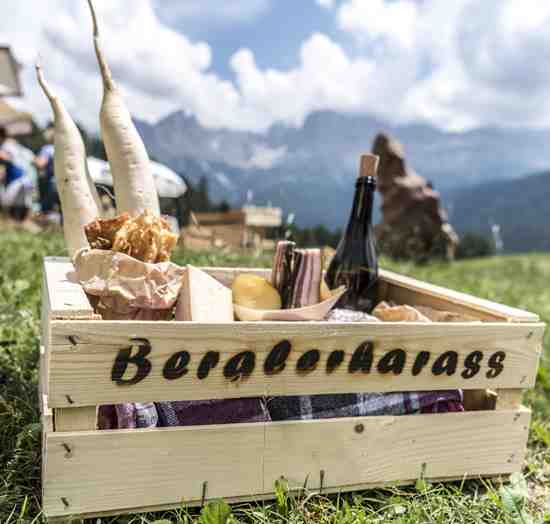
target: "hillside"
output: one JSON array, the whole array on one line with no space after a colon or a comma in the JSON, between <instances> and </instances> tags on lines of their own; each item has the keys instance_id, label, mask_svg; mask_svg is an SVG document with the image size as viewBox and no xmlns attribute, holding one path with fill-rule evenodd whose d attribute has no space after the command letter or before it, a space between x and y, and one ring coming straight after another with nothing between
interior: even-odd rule
<instances>
[{"instance_id":1,"label":"hillside","mask_svg":"<svg viewBox=\"0 0 550 524\"><path fill-rule=\"evenodd\" d=\"M277 504L271 502L250 506L240 506L228 522L275 524L294 522L298 524L360 522L398 522L402 524L439 523L448 522L509 524L513 522L543 522L550 513L550 403L550 338L547 334L544 344L544 354L537 389L531 392L526 400L533 409L534 418L525 469L529 490L516 491L512 506L499 485L474 481L442 485L421 483L409 488L390 488L332 498L315 496L294 499L282 493ZM43 256L64 255L62 239L59 234L45 233L37 235L5 230L0 231L0 268L0 408L0 523L40 522L40 451L41 435L37 394L40 310L41 263ZM550 255L530 255L482 259L450 264L419 266L382 261L385 267L429 281L536 312L546 321L550 320ZM174 259L181 264L228 266L269 264L269 259L246 258L214 253L199 255L179 252ZM197 514L182 510L140 517L115 517L101 521L115 523L140 522L159 523L227 522L217 518L197 518ZM526 515L520 519L514 509L514 504L524 505L533 519Z\"/></svg>"},{"instance_id":2,"label":"hillside","mask_svg":"<svg viewBox=\"0 0 550 524\"><path fill-rule=\"evenodd\" d=\"M253 191L255 203L270 202L289 212L296 212L298 225L305 226L322 224L334 229L342 226L346 220L352 196L359 155L370 149L376 133L383 131L391 133L403 142L410 164L445 194L489 180L504 180L550 166L550 152L545 146L550 140L550 130L533 130L485 128L463 133L448 133L427 125L407 125L397 126L368 115L349 115L326 111L311 114L300 128L275 125L264 134L205 128L192 116L179 111L152 125L142 122L137 123L150 152L157 158L194 182L205 176L209 181L214 200L226 200L235 205L243 204L248 190Z\"/></svg>"},{"instance_id":3,"label":"hillside","mask_svg":"<svg viewBox=\"0 0 550 524\"><path fill-rule=\"evenodd\" d=\"M491 224L500 224L506 252L550 251L550 171L518 179L485 183L453 194L452 222L459 232L474 231L489 236L491 232L490 228Z\"/></svg>"}]
</instances>

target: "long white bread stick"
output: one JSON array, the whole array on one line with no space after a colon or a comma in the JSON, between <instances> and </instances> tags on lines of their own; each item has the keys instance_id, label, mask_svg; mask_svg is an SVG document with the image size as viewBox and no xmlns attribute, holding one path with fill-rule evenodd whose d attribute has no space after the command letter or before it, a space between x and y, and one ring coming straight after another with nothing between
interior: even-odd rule
<instances>
[{"instance_id":1,"label":"long white bread stick","mask_svg":"<svg viewBox=\"0 0 550 524\"><path fill-rule=\"evenodd\" d=\"M85 148L81 134L68 112L58 97L52 90L45 79L40 65L36 64L36 71L39 84L50 102L54 115L55 148L54 165L55 178L59 195L64 219L63 226L66 245L71 257L81 248L89 247L83 227L99 217L99 210L91 189L87 173L87 160Z\"/></svg>"},{"instance_id":2,"label":"long white bread stick","mask_svg":"<svg viewBox=\"0 0 550 524\"><path fill-rule=\"evenodd\" d=\"M154 214L160 217L160 208L152 171L151 163L142 140L136 129L121 93L114 81L101 47L97 17L92 0L88 0L93 22L94 46L103 82L104 91L100 117L102 135L113 178L116 203L119 215L126 212L133 216L140 214L146 210L150 210Z\"/></svg>"}]
</instances>

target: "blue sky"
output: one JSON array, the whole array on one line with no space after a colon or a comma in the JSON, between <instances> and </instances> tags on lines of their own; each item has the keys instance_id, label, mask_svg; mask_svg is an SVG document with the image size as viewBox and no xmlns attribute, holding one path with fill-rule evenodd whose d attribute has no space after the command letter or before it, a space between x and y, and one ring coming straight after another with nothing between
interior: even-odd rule
<instances>
[{"instance_id":1,"label":"blue sky","mask_svg":"<svg viewBox=\"0 0 550 524\"><path fill-rule=\"evenodd\" d=\"M180 108L195 116L204 126L263 132L274 124L300 126L308 115L319 110L369 114L393 123L421 122L456 131L485 126L550 127L550 32L550 2L537 0L95 0L106 53L133 114L152 122ZM49 114L48 104L37 88L32 65L40 53L46 74L72 113L89 128L97 129L101 87L92 46L90 17L85 0L19 0L5 5L0 23L0 43L10 44L22 65L26 97L17 103L45 119Z\"/></svg>"},{"instance_id":2,"label":"blue sky","mask_svg":"<svg viewBox=\"0 0 550 524\"><path fill-rule=\"evenodd\" d=\"M208 41L214 51L212 68L223 77L234 78L233 72L229 66L232 55L244 46L254 50L258 66L263 69L269 68L286 69L294 67L298 64L300 46L313 32L321 32L336 38L339 32L334 23L334 14L327 9L323 9L315 1L291 0L250 2L256 6L249 10L249 15L209 19L209 16L174 16L173 9L156 7L156 11L162 21L193 39Z\"/></svg>"}]
</instances>

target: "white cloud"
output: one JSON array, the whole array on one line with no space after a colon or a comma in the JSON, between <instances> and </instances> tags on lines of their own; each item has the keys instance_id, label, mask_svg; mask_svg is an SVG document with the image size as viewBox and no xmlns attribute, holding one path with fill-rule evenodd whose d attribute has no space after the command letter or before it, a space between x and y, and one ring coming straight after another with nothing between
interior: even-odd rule
<instances>
[{"instance_id":1,"label":"white cloud","mask_svg":"<svg viewBox=\"0 0 550 524\"><path fill-rule=\"evenodd\" d=\"M371 39L386 38L391 40L408 49L412 48L416 42L419 5L413 0L401 0L390 2L383 0L350 0L339 9L338 16L338 22L341 28L350 31L361 41L366 41Z\"/></svg>"},{"instance_id":2,"label":"white cloud","mask_svg":"<svg viewBox=\"0 0 550 524\"><path fill-rule=\"evenodd\" d=\"M361 58L352 61L341 47L322 34L314 34L301 46L299 67L285 71L281 71L270 69L263 71L257 67L253 53L246 49L238 51L234 56L231 63L237 78L237 86L244 102L240 108L242 118L263 128L276 121L280 121L299 126L311 111L326 109L349 111L360 110L365 100L365 89L372 81L373 64L369 61Z\"/></svg>"},{"instance_id":3,"label":"white cloud","mask_svg":"<svg viewBox=\"0 0 550 524\"><path fill-rule=\"evenodd\" d=\"M285 146L273 148L260 144L254 145L252 154L249 160L240 167L247 169L255 169L266 170L274 167L283 161L287 154L287 147Z\"/></svg>"},{"instance_id":4,"label":"white cloud","mask_svg":"<svg viewBox=\"0 0 550 524\"><path fill-rule=\"evenodd\" d=\"M316 0L317 4L324 8L330 9L334 7L335 5L335 0Z\"/></svg>"},{"instance_id":5,"label":"white cloud","mask_svg":"<svg viewBox=\"0 0 550 524\"><path fill-rule=\"evenodd\" d=\"M466 0L413 2L409 0L347 0L338 6L335 17L340 28L357 38L358 48L350 51L324 34L314 33L302 43L295 67L285 70L259 68L252 50L244 48L235 53L230 62L236 80L227 82L211 71L213 49L205 42L194 42L165 25L154 9L159 0L133 0L131 11L126 3L96 0L101 20L104 46L116 76L125 92L130 110L139 117L152 120L180 108L194 114L203 125L245 130L264 130L277 121L299 126L312 111L323 110L370 113L395 122L422 120L453 129L479 125L550 125L550 98L546 93L550 80L550 36L546 29L550 23L550 4L536 0ZM46 74L76 118L97 130L101 88L92 45L91 24L86 2L21 0L7 3L0 21L0 41L10 42L24 67L23 80L27 96L20 104L46 119L51 111L36 83L32 66L40 51ZM183 9L195 9L198 3L177 3ZM260 163L270 160L269 155L259 154ZM238 0L241 6L257 0ZM214 0L205 0L207 12Z\"/></svg>"},{"instance_id":6,"label":"white cloud","mask_svg":"<svg viewBox=\"0 0 550 524\"><path fill-rule=\"evenodd\" d=\"M403 97L388 113L398 120L425 120L450 129L461 129L482 125L550 125L550 105L543 93L550 82L550 70L545 66L550 58L550 38L546 30L550 21L550 4L533 0L454 0L450 2L431 0L416 2L409 0L347 0L338 11L338 26L352 34L363 47L363 53L372 55L376 63L376 85L394 90L389 103L394 104L398 91ZM379 96L379 105L385 104L384 96Z\"/></svg>"}]
</instances>

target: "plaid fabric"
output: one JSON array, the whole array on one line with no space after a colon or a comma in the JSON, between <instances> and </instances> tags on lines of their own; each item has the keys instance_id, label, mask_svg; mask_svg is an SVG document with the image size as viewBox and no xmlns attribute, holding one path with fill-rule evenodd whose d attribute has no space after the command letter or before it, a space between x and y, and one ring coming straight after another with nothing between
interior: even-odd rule
<instances>
[{"instance_id":1,"label":"plaid fabric","mask_svg":"<svg viewBox=\"0 0 550 524\"><path fill-rule=\"evenodd\" d=\"M376 393L282 397L195 401L184 401L137 404L122 404L114 406L101 406L99 414L99 429L125 429L155 427L166 427L275 421L320 419L384 415L405 415L419 413L440 413L464 411L462 390L432 392Z\"/></svg>"},{"instance_id":2,"label":"plaid fabric","mask_svg":"<svg viewBox=\"0 0 550 524\"><path fill-rule=\"evenodd\" d=\"M273 421L318 419L384 415L402 415L418 413L438 413L464 411L463 404L462 391L421 392L390 393L384 394L375 393L281 397L267 398L267 409Z\"/></svg>"},{"instance_id":3,"label":"plaid fabric","mask_svg":"<svg viewBox=\"0 0 550 524\"><path fill-rule=\"evenodd\" d=\"M270 422L269 414L266 409L264 400L259 398L243 398L239 399L192 401L161 402L156 404L159 417L159 426L163 427L237 423L254 422Z\"/></svg>"},{"instance_id":4,"label":"plaid fabric","mask_svg":"<svg viewBox=\"0 0 550 524\"><path fill-rule=\"evenodd\" d=\"M157 427L158 423L158 414L154 403L125 403L116 405L106 405L100 406L98 416L98 427L103 430L110 429L127 429Z\"/></svg>"}]
</instances>

